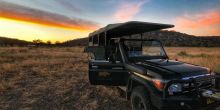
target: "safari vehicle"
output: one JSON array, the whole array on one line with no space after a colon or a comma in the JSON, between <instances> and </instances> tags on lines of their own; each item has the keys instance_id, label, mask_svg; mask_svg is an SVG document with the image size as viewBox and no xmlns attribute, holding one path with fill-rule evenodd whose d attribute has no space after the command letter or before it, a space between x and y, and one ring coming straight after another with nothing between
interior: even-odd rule
<instances>
[{"instance_id":1,"label":"safari vehicle","mask_svg":"<svg viewBox=\"0 0 220 110\"><path fill-rule=\"evenodd\" d=\"M144 39L146 38L143 33L174 27L173 25L165 24L151 23L134 21L126 22L125 23L111 24L94 32L89 34L89 46L85 48L85 51L89 53L91 57L89 61L89 80L92 85L99 85L118 86L126 88L125 90L127 99L131 101L132 110L182 110L180 109L191 110L204 109L213 110L220 105L220 94L219 90L220 86L219 78L216 73L207 68L174 60L170 60L165 51L160 41L153 39Z\"/></svg>"}]
</instances>

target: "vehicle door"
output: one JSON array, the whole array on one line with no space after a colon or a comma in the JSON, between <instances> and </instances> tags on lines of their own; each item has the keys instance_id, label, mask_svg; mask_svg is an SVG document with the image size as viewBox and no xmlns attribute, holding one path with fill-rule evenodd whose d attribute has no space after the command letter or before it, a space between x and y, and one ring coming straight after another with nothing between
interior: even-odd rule
<instances>
[{"instance_id":1,"label":"vehicle door","mask_svg":"<svg viewBox=\"0 0 220 110\"><path fill-rule=\"evenodd\" d=\"M89 79L91 84L96 85L106 85L117 86L121 86L126 85L128 76L128 73L126 69L125 69L121 59L121 56L118 47L114 47L116 48L107 48L113 51L109 52L110 53L105 53L109 55L105 55L108 57L101 59L103 60L98 60L94 58L95 59L90 59L89 64Z\"/></svg>"}]
</instances>

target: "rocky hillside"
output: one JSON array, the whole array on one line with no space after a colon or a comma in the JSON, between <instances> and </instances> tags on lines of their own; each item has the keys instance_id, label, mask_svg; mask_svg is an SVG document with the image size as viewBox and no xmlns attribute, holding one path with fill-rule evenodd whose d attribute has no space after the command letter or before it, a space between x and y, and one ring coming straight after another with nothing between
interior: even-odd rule
<instances>
[{"instance_id":1,"label":"rocky hillside","mask_svg":"<svg viewBox=\"0 0 220 110\"><path fill-rule=\"evenodd\" d=\"M205 47L220 47L220 36L195 36L182 33L178 32L168 31L154 31L156 32L152 32L146 33L144 34L144 38L149 39L158 39L162 41L165 46L184 46Z\"/></svg>"},{"instance_id":2,"label":"rocky hillside","mask_svg":"<svg viewBox=\"0 0 220 110\"><path fill-rule=\"evenodd\" d=\"M178 32L170 31L156 31L152 32L144 33L144 38L147 39L157 39L161 41L162 41L165 46L182 46L205 47L220 47L220 36L195 36L182 33ZM78 39L72 40L65 42L64 41L64 45L69 46L84 46L88 44L88 38L81 38L83 39ZM141 38L137 35L134 35L133 38Z\"/></svg>"}]
</instances>

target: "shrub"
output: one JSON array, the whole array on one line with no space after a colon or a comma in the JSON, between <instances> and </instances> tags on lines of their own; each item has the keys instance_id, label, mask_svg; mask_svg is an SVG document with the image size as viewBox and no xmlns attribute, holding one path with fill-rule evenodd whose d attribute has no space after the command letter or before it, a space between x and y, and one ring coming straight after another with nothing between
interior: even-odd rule
<instances>
[{"instance_id":1,"label":"shrub","mask_svg":"<svg viewBox=\"0 0 220 110\"><path fill-rule=\"evenodd\" d=\"M177 54L179 56L189 56L189 55L186 51L182 51Z\"/></svg>"}]
</instances>

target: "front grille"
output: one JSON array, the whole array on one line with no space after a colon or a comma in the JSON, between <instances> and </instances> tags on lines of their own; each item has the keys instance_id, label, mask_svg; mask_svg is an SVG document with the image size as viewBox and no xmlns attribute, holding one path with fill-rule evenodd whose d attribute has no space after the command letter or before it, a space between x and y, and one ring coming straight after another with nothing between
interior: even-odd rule
<instances>
[{"instance_id":1,"label":"front grille","mask_svg":"<svg viewBox=\"0 0 220 110\"><path fill-rule=\"evenodd\" d=\"M212 80L215 78L213 76L209 75L208 76L204 76L195 78L193 79L194 81L188 84L190 85L186 86L188 85L184 86L183 85L183 89L184 93L189 92L195 91L197 86L197 89L206 89L211 87L212 85Z\"/></svg>"},{"instance_id":2,"label":"front grille","mask_svg":"<svg viewBox=\"0 0 220 110\"><path fill-rule=\"evenodd\" d=\"M165 87L164 91L162 92L164 93L163 97L165 98L169 96L176 95L192 95L192 96L196 95L196 96L200 94L201 91L208 89L213 89L217 83L216 84L213 82L217 80L216 76L207 74L204 75L196 76L182 78L181 80L173 80L169 81ZM182 86L182 92L174 92L176 93L169 92L169 87L173 84L182 84L183 88Z\"/></svg>"},{"instance_id":3,"label":"front grille","mask_svg":"<svg viewBox=\"0 0 220 110\"><path fill-rule=\"evenodd\" d=\"M202 87L208 84L212 84L212 79L213 81L214 77L210 75L211 76L206 76L197 78L195 79L198 87Z\"/></svg>"}]
</instances>

